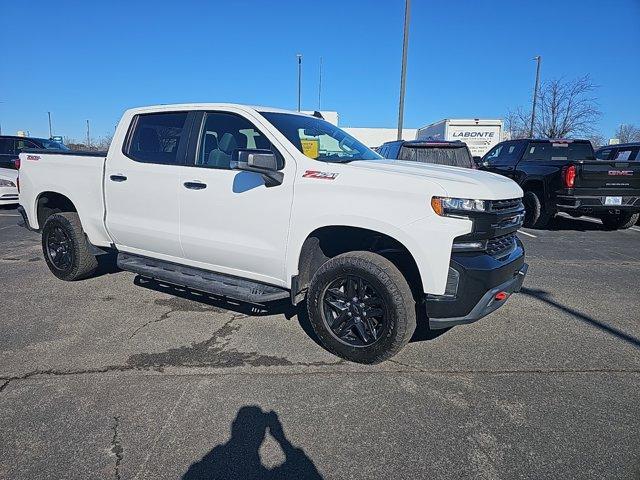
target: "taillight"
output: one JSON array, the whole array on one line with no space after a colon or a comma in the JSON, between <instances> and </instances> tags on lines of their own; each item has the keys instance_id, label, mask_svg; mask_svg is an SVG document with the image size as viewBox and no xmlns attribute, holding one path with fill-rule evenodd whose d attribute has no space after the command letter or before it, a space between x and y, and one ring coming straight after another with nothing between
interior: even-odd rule
<instances>
[{"instance_id":1,"label":"taillight","mask_svg":"<svg viewBox=\"0 0 640 480\"><path fill-rule=\"evenodd\" d=\"M573 188L574 186L576 174L576 168L574 164L564 168L564 184L566 188Z\"/></svg>"},{"instance_id":2,"label":"taillight","mask_svg":"<svg viewBox=\"0 0 640 480\"><path fill-rule=\"evenodd\" d=\"M21 163L19 158L17 158L13 160L13 164L14 163L16 169L19 170L20 168Z\"/></svg>"}]
</instances>

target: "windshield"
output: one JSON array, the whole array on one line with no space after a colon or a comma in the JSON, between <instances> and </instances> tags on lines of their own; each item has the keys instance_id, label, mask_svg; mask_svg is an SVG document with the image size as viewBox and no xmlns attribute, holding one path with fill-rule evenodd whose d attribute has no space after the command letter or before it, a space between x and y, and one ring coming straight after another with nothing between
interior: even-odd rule
<instances>
[{"instance_id":1,"label":"windshield","mask_svg":"<svg viewBox=\"0 0 640 480\"><path fill-rule=\"evenodd\" d=\"M382 157L339 128L322 119L293 114L268 112L259 112L301 152L308 157L316 160L328 162L347 162L355 160L378 160Z\"/></svg>"},{"instance_id":2,"label":"windshield","mask_svg":"<svg viewBox=\"0 0 640 480\"><path fill-rule=\"evenodd\" d=\"M405 145L399 150L398 159L402 160L417 161L417 162L452 166L469 168L473 168L473 163L468 150L466 147L430 147Z\"/></svg>"},{"instance_id":3,"label":"windshield","mask_svg":"<svg viewBox=\"0 0 640 480\"><path fill-rule=\"evenodd\" d=\"M42 144L42 148L49 150L66 150L64 151L70 150L68 147L61 143L53 140L43 139L38 139L38 141Z\"/></svg>"}]
</instances>

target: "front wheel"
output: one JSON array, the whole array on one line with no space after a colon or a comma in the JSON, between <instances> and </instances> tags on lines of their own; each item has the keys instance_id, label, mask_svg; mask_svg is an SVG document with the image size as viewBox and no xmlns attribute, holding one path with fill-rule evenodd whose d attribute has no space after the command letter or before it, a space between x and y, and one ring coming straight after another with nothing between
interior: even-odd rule
<instances>
[{"instance_id":1,"label":"front wheel","mask_svg":"<svg viewBox=\"0 0 640 480\"><path fill-rule=\"evenodd\" d=\"M378 254L364 251L356 251L339 255L329 260L318 269L310 283L307 303L310 322L324 347L331 352L345 359L359 363L372 364L379 363L395 355L407 344L416 328L415 302L406 279L393 263Z\"/></svg>"},{"instance_id":2,"label":"front wheel","mask_svg":"<svg viewBox=\"0 0 640 480\"><path fill-rule=\"evenodd\" d=\"M605 229L610 230L627 229L634 225L638 220L640 216L640 213L633 213L626 212L618 214L610 214L602 216L601 219Z\"/></svg>"},{"instance_id":3,"label":"front wheel","mask_svg":"<svg viewBox=\"0 0 640 480\"><path fill-rule=\"evenodd\" d=\"M89 276L95 271L98 265L97 259L90 251L90 246L82 228L78 214L73 212L53 214L47 218L42 230L42 247L46 263L53 274L60 279L68 281L80 280Z\"/></svg>"}]
</instances>

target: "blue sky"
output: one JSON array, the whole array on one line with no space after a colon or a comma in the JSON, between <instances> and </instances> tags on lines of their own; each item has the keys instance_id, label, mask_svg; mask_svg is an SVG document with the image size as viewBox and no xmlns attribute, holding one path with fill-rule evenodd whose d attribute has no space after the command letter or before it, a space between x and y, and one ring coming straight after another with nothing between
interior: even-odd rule
<instances>
[{"instance_id":1,"label":"blue sky","mask_svg":"<svg viewBox=\"0 0 640 480\"><path fill-rule=\"evenodd\" d=\"M91 121L92 137L111 133L122 112L129 107L153 104L198 101L250 103L296 109L296 53L303 53L302 109L317 109L318 57L324 57L322 109L339 111L342 126L396 126L402 39L404 0L354 1L180 1L2 1L0 17L0 123L5 134L28 129L33 136L48 136L47 111L52 111L54 133L83 139L86 119ZM542 55L542 79L562 76L570 78L588 73L599 86L598 94L602 115L599 128L605 137L611 137L619 123L640 123L640 0L613 1L577 0L534 1L412 0L412 7L405 119L405 127L417 127L447 117L502 117L510 108L529 104L535 72L534 55Z\"/></svg>"}]
</instances>

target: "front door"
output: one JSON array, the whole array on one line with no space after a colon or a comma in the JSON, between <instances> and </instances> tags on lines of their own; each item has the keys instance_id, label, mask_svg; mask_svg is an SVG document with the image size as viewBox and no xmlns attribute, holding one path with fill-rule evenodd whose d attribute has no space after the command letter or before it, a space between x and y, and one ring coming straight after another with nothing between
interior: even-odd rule
<instances>
[{"instance_id":1,"label":"front door","mask_svg":"<svg viewBox=\"0 0 640 480\"><path fill-rule=\"evenodd\" d=\"M263 133L255 123L234 112L202 112L194 124L194 131L199 130L199 140L190 147L188 162L191 166L184 170L179 193L180 207L181 241L185 257L192 265L223 273L245 277L264 282L283 285L285 256L293 194L295 164L292 158L284 156L274 145L275 141ZM271 149L280 160L284 174L283 184L267 188L262 177L259 173L232 170L230 163L235 149Z\"/></svg>"},{"instance_id":2,"label":"front door","mask_svg":"<svg viewBox=\"0 0 640 480\"><path fill-rule=\"evenodd\" d=\"M134 118L123 149L110 151L105 171L106 226L117 247L121 250L168 260L174 260L183 258L179 233L179 191L189 134L189 128L193 115L187 112L164 112L138 115Z\"/></svg>"}]
</instances>

